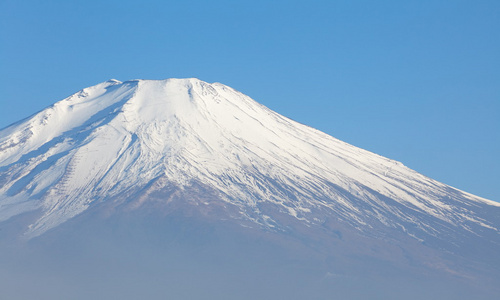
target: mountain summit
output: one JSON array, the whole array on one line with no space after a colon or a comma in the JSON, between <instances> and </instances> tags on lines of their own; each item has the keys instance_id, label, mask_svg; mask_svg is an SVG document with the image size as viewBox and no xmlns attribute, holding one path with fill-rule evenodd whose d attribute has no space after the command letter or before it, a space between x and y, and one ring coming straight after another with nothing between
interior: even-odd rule
<instances>
[{"instance_id":1,"label":"mountain summit","mask_svg":"<svg viewBox=\"0 0 500 300\"><path fill-rule=\"evenodd\" d=\"M319 131L284 117L231 88L219 83L210 84L196 79L169 79L165 80L135 80L123 82L110 80L83 90L30 117L0 130L0 221L5 223L28 215L21 237L29 240L64 226L68 222L94 215L114 216L118 215L151 214L166 216L178 212L206 222L222 222L251 232L263 232L301 241L325 255L340 250L400 264L388 249L399 248L406 257L404 264L421 264L433 270L468 278L482 272L483 265L487 266L487 275L500 265L492 256L499 250L500 207L498 203L475 196L430 179L406 167L401 163L347 144Z\"/></svg>"}]
</instances>

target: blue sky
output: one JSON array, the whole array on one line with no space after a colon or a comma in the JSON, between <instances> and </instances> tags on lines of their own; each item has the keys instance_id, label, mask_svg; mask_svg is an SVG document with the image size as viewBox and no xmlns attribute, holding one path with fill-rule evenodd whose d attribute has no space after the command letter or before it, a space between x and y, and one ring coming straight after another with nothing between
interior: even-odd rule
<instances>
[{"instance_id":1,"label":"blue sky","mask_svg":"<svg viewBox=\"0 0 500 300\"><path fill-rule=\"evenodd\" d=\"M259 1L126 1L24 1L2 0L0 4L0 128L4 127L41 109L85 87L110 79L161 79L173 77L196 77L209 82L221 82L239 90L272 109L299 122L312 126L349 143L399 161L423 174L458 188L500 202L500 1L424 1Z\"/></svg>"}]
</instances>

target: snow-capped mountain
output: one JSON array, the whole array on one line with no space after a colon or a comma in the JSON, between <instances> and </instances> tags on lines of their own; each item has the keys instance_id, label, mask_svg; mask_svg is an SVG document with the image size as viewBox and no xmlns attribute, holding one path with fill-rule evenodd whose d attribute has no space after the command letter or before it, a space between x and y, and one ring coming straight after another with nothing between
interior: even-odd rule
<instances>
[{"instance_id":1,"label":"snow-capped mountain","mask_svg":"<svg viewBox=\"0 0 500 300\"><path fill-rule=\"evenodd\" d=\"M191 211L208 220L223 221L245 228L277 234L294 234L317 240L331 248L329 239L353 237L348 249L368 247L366 242L352 242L358 239L390 241L412 253L410 257L426 256L427 250L456 256L468 264L489 265L494 269L500 264L490 264L492 255L500 249L500 204L453 188L422 175L398 162L347 144L319 131L284 117L231 88L219 83L210 84L196 79L169 79L165 80L135 80L123 82L112 80L87 88L30 117L0 130L0 223L28 215L30 220L22 230L22 237L28 240L51 231L78 217L97 212L108 215L149 209L167 215L172 211ZM434 258L426 262L433 268L459 274L463 268L452 259L435 262Z\"/></svg>"}]
</instances>

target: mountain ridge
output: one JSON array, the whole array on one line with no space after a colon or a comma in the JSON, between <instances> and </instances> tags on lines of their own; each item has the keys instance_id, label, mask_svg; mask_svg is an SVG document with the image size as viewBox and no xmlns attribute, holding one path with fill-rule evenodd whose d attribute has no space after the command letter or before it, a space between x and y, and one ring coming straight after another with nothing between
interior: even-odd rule
<instances>
[{"instance_id":1,"label":"mountain ridge","mask_svg":"<svg viewBox=\"0 0 500 300\"><path fill-rule=\"evenodd\" d=\"M335 204L339 207L336 212L343 218L356 220L357 226L367 224L362 213L342 193L357 194L366 202L373 202L379 207L371 214L381 222L391 223L382 210L392 210L390 206L377 198L378 194L396 199L397 205L428 213L451 224L471 222L495 231L499 230L473 216L459 215L449 219L450 206L438 199L449 190L454 189L425 177L397 162L347 144L316 130L281 116L231 88L218 83L211 84L192 78L188 79L108 81L82 90L25 120L3 129L0 135L0 165L5 185L1 190L7 202L19 202L17 212L0 214L0 220L4 220L24 209L32 209L39 205L45 209L45 215L29 231L35 236L84 211L93 201L124 192L116 186L131 184L130 177L148 177L143 181L135 179L134 186L145 186L148 181L164 175L175 184L185 187L191 179L197 179L219 191L226 203L240 205L240 213L251 220L254 214L259 215L255 222L268 227L276 226L272 217L261 213L256 198L275 205L290 215L307 223L319 223L312 218L304 217L314 209L331 209ZM500 207L497 203L456 190L466 201L481 202ZM308 200L334 197L335 202ZM418 185L408 188L405 176ZM306 187L297 184L297 180L306 183ZM124 181L127 172L133 173ZM433 190L431 197L425 194ZM390 212L397 215L400 210ZM412 222L411 216L405 220Z\"/></svg>"},{"instance_id":2,"label":"mountain ridge","mask_svg":"<svg viewBox=\"0 0 500 300\"><path fill-rule=\"evenodd\" d=\"M27 118L0 130L0 239L0 263L10 268L0 271L0 278L30 278L34 284L56 265L59 271L47 275L78 279L75 287L85 290L97 271L141 284L144 290L160 287L146 284L163 277L175 283L186 265L191 270L179 285L193 285L189 278L198 273L216 275L211 281L222 290L231 282L238 286L232 274L244 281L262 277L261 284L276 295L286 294L289 299L303 299L315 294L321 299L329 299L340 290L345 299L365 299L375 291L384 299L411 299L456 297L468 300L473 294L487 300L498 293L500 232L500 204L462 191L422 175L399 162L353 146L315 129L284 117L237 91L220 83L211 84L192 78L184 79L116 81L110 80L82 90ZM176 284L167 286L181 295L187 295ZM198 285L206 285L207 276L195 277ZM138 272L121 273L124 265ZM247 299L263 296L248 291ZM298 289L304 281L309 283L307 290ZM73 270L85 270L84 275L75 275ZM37 273L22 273L23 268ZM394 289L394 282L403 286ZM142 273L143 279L133 277Z\"/></svg>"}]
</instances>

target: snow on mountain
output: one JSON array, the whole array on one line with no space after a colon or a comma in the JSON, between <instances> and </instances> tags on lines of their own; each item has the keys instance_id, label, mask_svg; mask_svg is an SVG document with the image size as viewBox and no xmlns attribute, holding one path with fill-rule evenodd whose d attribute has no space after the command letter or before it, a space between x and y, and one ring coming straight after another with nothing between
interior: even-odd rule
<instances>
[{"instance_id":1,"label":"snow on mountain","mask_svg":"<svg viewBox=\"0 0 500 300\"><path fill-rule=\"evenodd\" d=\"M421 242L429 236L437 237L442 227L447 231L463 230L480 235L484 232L498 234L498 224L485 216L483 207L499 208L500 204L458 190L421 175L400 163L347 144L321 132L283 117L235 90L219 83L210 84L196 79L169 79L165 80L135 80L123 82L112 80L87 88L30 117L0 131L0 222L29 211L40 210L41 214L25 233L27 237L37 236L80 214L97 203L108 202L122 203L129 195L140 195L129 207L140 207L153 192L172 185L183 191L197 183L215 192L219 200L209 202L198 199L189 199L191 204L207 211L214 207L225 207L229 218L241 220L244 224L278 231L286 229L277 216L284 214L308 226L322 225L331 215L362 232L377 234L373 228L380 226L401 230Z\"/></svg>"},{"instance_id":2,"label":"snow on mountain","mask_svg":"<svg viewBox=\"0 0 500 300\"><path fill-rule=\"evenodd\" d=\"M211 84L195 79L107 81L85 89L43 110L0 131L0 283L0 289L11 299L37 298L106 299L112 298L135 299L150 295L162 300L168 295L181 299L331 299L332 294L344 299L366 299L378 295L380 299L492 299L499 293L500 263L500 204L472 195L423 176L400 163L353 146L282 116L229 87L218 83Z\"/></svg>"}]
</instances>

